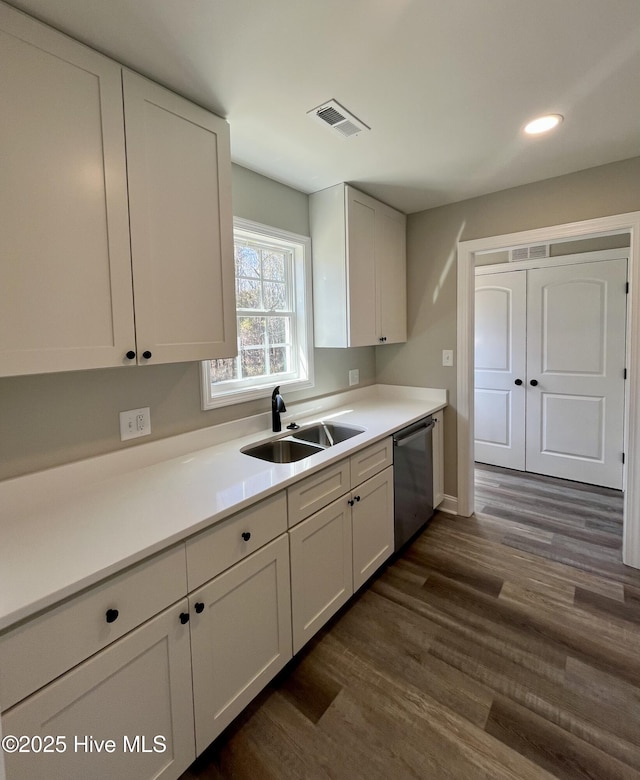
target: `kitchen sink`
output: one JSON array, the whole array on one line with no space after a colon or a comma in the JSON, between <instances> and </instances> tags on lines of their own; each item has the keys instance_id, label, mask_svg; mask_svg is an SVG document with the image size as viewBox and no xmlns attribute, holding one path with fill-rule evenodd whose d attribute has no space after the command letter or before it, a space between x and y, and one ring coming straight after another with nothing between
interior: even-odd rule
<instances>
[{"instance_id":1,"label":"kitchen sink","mask_svg":"<svg viewBox=\"0 0 640 780\"><path fill-rule=\"evenodd\" d=\"M365 431L362 427L326 422L328 423L320 423L304 427L292 433L291 436L297 440L308 442L323 448L329 447L349 439Z\"/></svg>"},{"instance_id":2,"label":"kitchen sink","mask_svg":"<svg viewBox=\"0 0 640 780\"><path fill-rule=\"evenodd\" d=\"M309 456L322 451L324 447L318 446L300 441L295 441L288 439L280 439L246 447L241 449L241 452L250 456L275 463L289 463L301 460Z\"/></svg>"}]
</instances>

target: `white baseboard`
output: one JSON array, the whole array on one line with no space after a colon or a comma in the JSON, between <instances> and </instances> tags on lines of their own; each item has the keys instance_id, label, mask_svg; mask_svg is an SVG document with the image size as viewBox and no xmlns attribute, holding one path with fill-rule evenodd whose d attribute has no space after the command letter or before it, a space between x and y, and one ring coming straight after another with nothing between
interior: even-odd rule
<instances>
[{"instance_id":1,"label":"white baseboard","mask_svg":"<svg viewBox=\"0 0 640 780\"><path fill-rule=\"evenodd\" d=\"M438 505L437 510L448 514L454 515L458 515L457 509L458 501L457 497L451 496L445 494L442 502Z\"/></svg>"}]
</instances>

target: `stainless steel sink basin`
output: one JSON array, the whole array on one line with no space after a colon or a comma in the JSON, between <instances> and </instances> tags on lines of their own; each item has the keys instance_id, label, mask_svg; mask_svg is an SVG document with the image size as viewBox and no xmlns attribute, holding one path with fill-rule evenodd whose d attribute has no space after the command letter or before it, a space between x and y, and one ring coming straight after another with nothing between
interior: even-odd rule
<instances>
[{"instance_id":1,"label":"stainless steel sink basin","mask_svg":"<svg viewBox=\"0 0 640 780\"><path fill-rule=\"evenodd\" d=\"M365 429L355 426L345 424L341 424L326 422L304 427L292 433L291 436L296 439L314 444L324 448L332 446L348 439L365 431Z\"/></svg>"},{"instance_id":2,"label":"stainless steel sink basin","mask_svg":"<svg viewBox=\"0 0 640 780\"><path fill-rule=\"evenodd\" d=\"M241 452L250 456L274 463L288 463L295 462L314 454L323 451L323 447L317 446L299 441L295 441L288 439L280 439L246 447L241 449Z\"/></svg>"}]
</instances>

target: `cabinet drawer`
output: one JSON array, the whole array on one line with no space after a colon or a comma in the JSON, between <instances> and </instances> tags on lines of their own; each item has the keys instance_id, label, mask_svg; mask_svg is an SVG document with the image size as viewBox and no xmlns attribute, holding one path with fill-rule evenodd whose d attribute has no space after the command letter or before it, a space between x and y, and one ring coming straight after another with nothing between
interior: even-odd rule
<instances>
[{"instance_id":1,"label":"cabinet drawer","mask_svg":"<svg viewBox=\"0 0 640 780\"><path fill-rule=\"evenodd\" d=\"M393 464L393 441L391 436L367 447L350 457L351 479L350 487L355 487L365 480Z\"/></svg>"},{"instance_id":2,"label":"cabinet drawer","mask_svg":"<svg viewBox=\"0 0 640 780\"><path fill-rule=\"evenodd\" d=\"M6 709L144 622L168 606L185 596L187 588L184 545L180 545L145 562L73 598L50 611L11 630L0 638L0 707ZM107 622L107 610L113 610L118 615L113 622Z\"/></svg>"},{"instance_id":3,"label":"cabinet drawer","mask_svg":"<svg viewBox=\"0 0 640 780\"><path fill-rule=\"evenodd\" d=\"M285 490L274 495L237 514L188 540L186 547L188 581L189 591L200 586L287 530L287 502Z\"/></svg>"},{"instance_id":4,"label":"cabinet drawer","mask_svg":"<svg viewBox=\"0 0 640 780\"><path fill-rule=\"evenodd\" d=\"M302 480L288 489L289 528L293 526L302 520L325 506L350 490L350 477L349 460L345 459L334 466L329 467L316 474Z\"/></svg>"}]
</instances>

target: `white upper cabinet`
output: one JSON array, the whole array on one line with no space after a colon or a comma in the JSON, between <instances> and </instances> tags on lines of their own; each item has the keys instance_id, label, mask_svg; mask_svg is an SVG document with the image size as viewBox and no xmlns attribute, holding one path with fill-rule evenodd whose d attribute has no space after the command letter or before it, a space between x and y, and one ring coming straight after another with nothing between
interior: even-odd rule
<instances>
[{"instance_id":1,"label":"white upper cabinet","mask_svg":"<svg viewBox=\"0 0 640 780\"><path fill-rule=\"evenodd\" d=\"M313 252L315 347L353 347L406 341L406 216L344 183L310 195L310 214Z\"/></svg>"},{"instance_id":2,"label":"white upper cabinet","mask_svg":"<svg viewBox=\"0 0 640 780\"><path fill-rule=\"evenodd\" d=\"M0 124L0 146L4 151L0 197L0 376L150 363L198 360L236 353L229 136L228 126L224 121L134 74L125 73L125 114L121 65L0 3L0 88L3 120Z\"/></svg>"},{"instance_id":3,"label":"white upper cabinet","mask_svg":"<svg viewBox=\"0 0 640 780\"><path fill-rule=\"evenodd\" d=\"M131 239L138 358L148 363L191 361L236 355L235 275L234 270L231 198L231 170L228 123L169 91L133 73L125 71L123 75Z\"/></svg>"},{"instance_id":4,"label":"white upper cabinet","mask_svg":"<svg viewBox=\"0 0 640 780\"><path fill-rule=\"evenodd\" d=\"M0 200L0 374L9 375L122 365L126 351L135 349L134 322L130 262L121 77L121 68L114 62L7 7L0 4L0 66L2 177Z\"/></svg>"}]
</instances>

